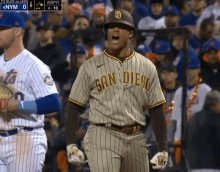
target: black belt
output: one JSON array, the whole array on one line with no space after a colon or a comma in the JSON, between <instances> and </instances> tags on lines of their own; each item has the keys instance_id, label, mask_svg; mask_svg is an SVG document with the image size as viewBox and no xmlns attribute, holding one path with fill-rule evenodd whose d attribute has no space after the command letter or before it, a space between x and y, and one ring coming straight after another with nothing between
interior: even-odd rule
<instances>
[{"instance_id":1,"label":"black belt","mask_svg":"<svg viewBox=\"0 0 220 172\"><path fill-rule=\"evenodd\" d=\"M2 131L0 129L0 136L5 137L17 134L19 133L18 129L12 129L14 130ZM26 131L31 131L35 128L26 127L21 128Z\"/></svg>"},{"instance_id":2,"label":"black belt","mask_svg":"<svg viewBox=\"0 0 220 172\"><path fill-rule=\"evenodd\" d=\"M111 125L107 124L94 124L94 125L103 127L111 129L115 131L121 132L126 134L129 135L134 134L138 132L143 130L144 127L140 125L128 126L118 126L114 124L109 124Z\"/></svg>"}]
</instances>

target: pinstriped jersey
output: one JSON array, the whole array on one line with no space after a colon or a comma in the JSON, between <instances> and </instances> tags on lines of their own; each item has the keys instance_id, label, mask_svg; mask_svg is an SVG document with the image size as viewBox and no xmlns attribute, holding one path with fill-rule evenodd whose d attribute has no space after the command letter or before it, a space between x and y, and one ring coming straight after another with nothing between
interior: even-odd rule
<instances>
[{"instance_id":1,"label":"pinstriped jersey","mask_svg":"<svg viewBox=\"0 0 220 172\"><path fill-rule=\"evenodd\" d=\"M132 125L136 123L143 125L145 125L145 116L144 111L148 108L156 106L165 102L165 99L161 89L156 68L152 62L148 59L135 51L122 62L120 59L108 54L104 49L104 51L88 60L80 67L78 75L73 85L69 98L69 100L84 107L89 99L90 107L89 120L93 123L110 123L121 126Z\"/></svg>"},{"instance_id":2,"label":"pinstriped jersey","mask_svg":"<svg viewBox=\"0 0 220 172\"><path fill-rule=\"evenodd\" d=\"M15 93L14 98L18 100L29 101L33 101L42 97L52 94L57 93L57 90L50 74L50 68L46 65L35 56L27 50L25 49L18 55L12 59L8 61L4 61L4 54L0 56L0 79L7 85L15 89ZM0 130L10 130L19 127L40 127L44 126L44 115L40 115L32 114L17 112L18 113L6 114L0 114Z\"/></svg>"}]
</instances>

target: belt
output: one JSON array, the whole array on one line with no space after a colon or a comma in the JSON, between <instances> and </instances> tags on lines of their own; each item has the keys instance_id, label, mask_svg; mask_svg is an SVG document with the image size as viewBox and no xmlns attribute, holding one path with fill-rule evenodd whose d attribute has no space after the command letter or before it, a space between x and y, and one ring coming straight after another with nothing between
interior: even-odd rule
<instances>
[{"instance_id":1,"label":"belt","mask_svg":"<svg viewBox=\"0 0 220 172\"><path fill-rule=\"evenodd\" d=\"M94 124L94 125L103 127L116 131L124 133L127 135L135 134L136 133L143 130L144 127L140 125L130 126L126 126L122 127L124 126L119 126L112 124Z\"/></svg>"},{"instance_id":2,"label":"belt","mask_svg":"<svg viewBox=\"0 0 220 172\"><path fill-rule=\"evenodd\" d=\"M19 132L19 130L17 129L12 129L14 130L10 130L6 131L0 130L0 136L5 137L6 137L20 133ZM35 128L26 127L21 128L25 131L31 131Z\"/></svg>"}]
</instances>

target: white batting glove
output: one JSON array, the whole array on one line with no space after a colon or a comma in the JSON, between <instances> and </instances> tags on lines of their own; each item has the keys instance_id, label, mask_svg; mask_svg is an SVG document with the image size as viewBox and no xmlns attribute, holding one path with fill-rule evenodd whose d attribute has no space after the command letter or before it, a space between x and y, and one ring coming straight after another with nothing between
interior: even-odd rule
<instances>
[{"instance_id":1,"label":"white batting glove","mask_svg":"<svg viewBox=\"0 0 220 172\"><path fill-rule=\"evenodd\" d=\"M166 167L168 159L168 152L162 151L164 152L159 152L155 155L154 156L150 161L152 165L152 168L155 170L164 169Z\"/></svg>"},{"instance_id":2,"label":"white batting glove","mask_svg":"<svg viewBox=\"0 0 220 172\"><path fill-rule=\"evenodd\" d=\"M76 165L80 165L85 163L85 157L83 152L76 147L77 146L73 144L69 144L67 147L67 154L68 160L71 164Z\"/></svg>"}]
</instances>

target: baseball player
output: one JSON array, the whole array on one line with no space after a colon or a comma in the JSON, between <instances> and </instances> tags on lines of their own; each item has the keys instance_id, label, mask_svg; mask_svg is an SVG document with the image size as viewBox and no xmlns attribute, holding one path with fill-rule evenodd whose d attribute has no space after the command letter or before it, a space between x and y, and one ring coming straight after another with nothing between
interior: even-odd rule
<instances>
[{"instance_id":1,"label":"baseball player","mask_svg":"<svg viewBox=\"0 0 220 172\"><path fill-rule=\"evenodd\" d=\"M91 172L104 171L118 172L121 171L149 172L149 166L148 153L144 136L142 130L145 125L145 110L148 110L151 115L152 127L155 134L158 146L158 152L151 160L154 169L162 169L166 167L168 157L167 146L167 127L162 104L166 102L162 92L157 73L156 68L149 59L129 48L129 40L132 38L134 26L133 19L130 13L124 10L113 10L108 14L104 28L108 46L108 48L99 54L88 60L80 67L78 75L73 85L66 108L66 117L67 151L68 159L70 163L79 165L84 163L84 154L76 146L76 140L75 133L78 127L78 121L80 109L85 106L88 100L90 101L90 108L89 117L90 125L84 139L84 149L87 156Z\"/></svg>"},{"instance_id":2,"label":"baseball player","mask_svg":"<svg viewBox=\"0 0 220 172\"><path fill-rule=\"evenodd\" d=\"M4 12L0 14L0 48L4 48L4 53L0 57L0 78L1 82L0 87L0 162L0 172L40 172L42 169L47 148L47 141L44 129L42 128L44 125L44 114L60 111L60 102L56 87L50 73L49 67L47 66L35 56L25 49L22 42L25 26L25 22L20 13L14 12ZM5 93L9 87L12 89L14 94L10 97L6 97Z\"/></svg>"}]
</instances>

